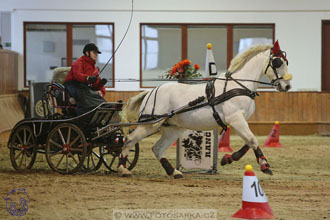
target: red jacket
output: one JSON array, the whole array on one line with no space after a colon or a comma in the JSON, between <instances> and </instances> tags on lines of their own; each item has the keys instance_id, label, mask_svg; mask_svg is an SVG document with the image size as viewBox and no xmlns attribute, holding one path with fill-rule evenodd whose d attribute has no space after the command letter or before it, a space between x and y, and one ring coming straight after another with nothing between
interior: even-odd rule
<instances>
[{"instance_id":1,"label":"red jacket","mask_svg":"<svg viewBox=\"0 0 330 220\"><path fill-rule=\"evenodd\" d=\"M93 60L89 57L84 55L77 59L72 65L71 69L68 74L65 80L66 81L74 80L83 83L87 84L87 76L94 76L99 74L99 72L96 66L95 65L95 61ZM99 75L97 80L92 86L94 90L100 90L103 96L105 95L105 89L104 85L100 84L100 78Z\"/></svg>"}]
</instances>

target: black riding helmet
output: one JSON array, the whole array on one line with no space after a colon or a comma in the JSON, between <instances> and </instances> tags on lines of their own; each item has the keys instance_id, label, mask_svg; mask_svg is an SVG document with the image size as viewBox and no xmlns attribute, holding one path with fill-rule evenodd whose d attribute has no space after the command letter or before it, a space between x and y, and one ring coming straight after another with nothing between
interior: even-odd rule
<instances>
[{"instance_id":1,"label":"black riding helmet","mask_svg":"<svg viewBox=\"0 0 330 220\"><path fill-rule=\"evenodd\" d=\"M98 54L102 54L101 53L98 48L94 43L88 43L90 44L86 44L83 49L83 54L87 54L85 53L89 51L94 51L98 53Z\"/></svg>"}]
</instances>

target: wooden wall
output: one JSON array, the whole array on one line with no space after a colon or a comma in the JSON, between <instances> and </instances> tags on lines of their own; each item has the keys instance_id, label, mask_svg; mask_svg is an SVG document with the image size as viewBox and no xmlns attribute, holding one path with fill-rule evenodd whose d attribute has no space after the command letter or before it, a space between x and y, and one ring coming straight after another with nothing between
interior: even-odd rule
<instances>
[{"instance_id":1,"label":"wooden wall","mask_svg":"<svg viewBox=\"0 0 330 220\"><path fill-rule=\"evenodd\" d=\"M20 120L24 118L24 114L22 110L18 101L17 94L18 86L17 88L18 82L18 54L14 52L6 50L0 50L0 133L4 131L9 130Z\"/></svg>"},{"instance_id":2,"label":"wooden wall","mask_svg":"<svg viewBox=\"0 0 330 220\"><path fill-rule=\"evenodd\" d=\"M280 122L282 133L289 134L317 134L315 133L330 135L330 93L312 92L291 92L287 93L271 92L262 92L259 97L256 98L256 110L254 115L249 120L251 128L257 133L262 134L266 134L267 129L267 124L271 123L277 120Z\"/></svg>"},{"instance_id":3,"label":"wooden wall","mask_svg":"<svg viewBox=\"0 0 330 220\"><path fill-rule=\"evenodd\" d=\"M282 134L293 135L298 135L319 134L330 135L330 93L312 92L290 92L286 93L274 92L259 92L260 96L256 97L256 110L253 116L249 120L250 127L253 132L258 135L268 135L275 121L280 121L280 131ZM126 101L131 97L138 94L140 92L128 92L108 91L105 98L109 101L114 101L121 100Z\"/></svg>"},{"instance_id":4,"label":"wooden wall","mask_svg":"<svg viewBox=\"0 0 330 220\"><path fill-rule=\"evenodd\" d=\"M18 78L18 54L15 52L10 51L6 50L0 50L0 95L16 93L17 92Z\"/></svg>"},{"instance_id":5,"label":"wooden wall","mask_svg":"<svg viewBox=\"0 0 330 220\"><path fill-rule=\"evenodd\" d=\"M109 102L116 102L120 100L124 101L125 102L130 98L140 93L142 91L107 91L105 96L104 98Z\"/></svg>"}]
</instances>

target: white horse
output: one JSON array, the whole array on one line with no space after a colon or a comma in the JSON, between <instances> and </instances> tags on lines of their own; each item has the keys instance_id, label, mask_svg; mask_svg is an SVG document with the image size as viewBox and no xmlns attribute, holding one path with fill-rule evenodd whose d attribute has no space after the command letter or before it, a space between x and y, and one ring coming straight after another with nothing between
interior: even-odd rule
<instances>
[{"instance_id":1,"label":"white horse","mask_svg":"<svg viewBox=\"0 0 330 220\"><path fill-rule=\"evenodd\" d=\"M218 114L223 124L228 125L235 130L238 135L244 140L245 144L240 150L230 155L227 154L222 158L221 165L229 164L233 161L237 161L251 148L253 149L262 172L272 175L269 165L259 146L258 141L251 131L246 120L255 112L255 104L254 97L242 94L233 97L226 101L214 105L214 109L207 103L202 107L178 114L172 114L174 109L178 109L201 96L205 96L206 83L196 84L170 83L166 83L150 91L143 92L129 100L123 112L127 117L128 121L137 121L138 118L142 119L146 116L159 119L157 123L146 125L139 125L132 133L128 135L120 157L118 168L118 172L125 176L132 175L126 167L127 156L129 149L142 139L160 130L162 136L152 148L155 155L161 163L167 174L178 178L183 177L181 172L173 168L163 154L169 146L182 135L184 129L199 130L212 130L220 126L213 115L215 110ZM278 42L273 45L258 45L250 48L241 54L237 55L232 61L226 76L228 80L220 79L215 80L213 89L216 97L224 93L224 90L229 91L233 89L239 89L244 90L250 94L255 95L259 83L258 82L265 73L272 82L278 91L288 91L291 87L290 82L292 75L287 72L287 63L285 52L280 50Z\"/></svg>"}]
</instances>

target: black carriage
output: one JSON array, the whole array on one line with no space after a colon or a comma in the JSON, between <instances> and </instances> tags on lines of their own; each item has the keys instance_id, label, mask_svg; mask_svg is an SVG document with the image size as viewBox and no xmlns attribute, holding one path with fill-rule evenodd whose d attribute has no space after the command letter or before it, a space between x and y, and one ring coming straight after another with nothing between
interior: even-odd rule
<instances>
[{"instance_id":1,"label":"black carriage","mask_svg":"<svg viewBox=\"0 0 330 220\"><path fill-rule=\"evenodd\" d=\"M62 174L72 174L80 170L91 171L97 171L103 163L107 169L112 172L116 172L116 168L118 163L118 158L125 141L125 137L122 128L130 124L121 124L119 114L123 106L123 102L103 103L85 114L79 115L75 115L75 105L74 101L65 90L64 86L56 82L52 82L45 86L43 100L36 105L36 109L44 117L40 118L34 117L24 119L18 122L12 130L9 138L8 145L12 166L17 170L24 170L31 169L36 159L37 153L41 153L45 154L49 166L54 170ZM139 143L132 149L128 156L128 169L132 170L138 161L139 151Z\"/></svg>"}]
</instances>

